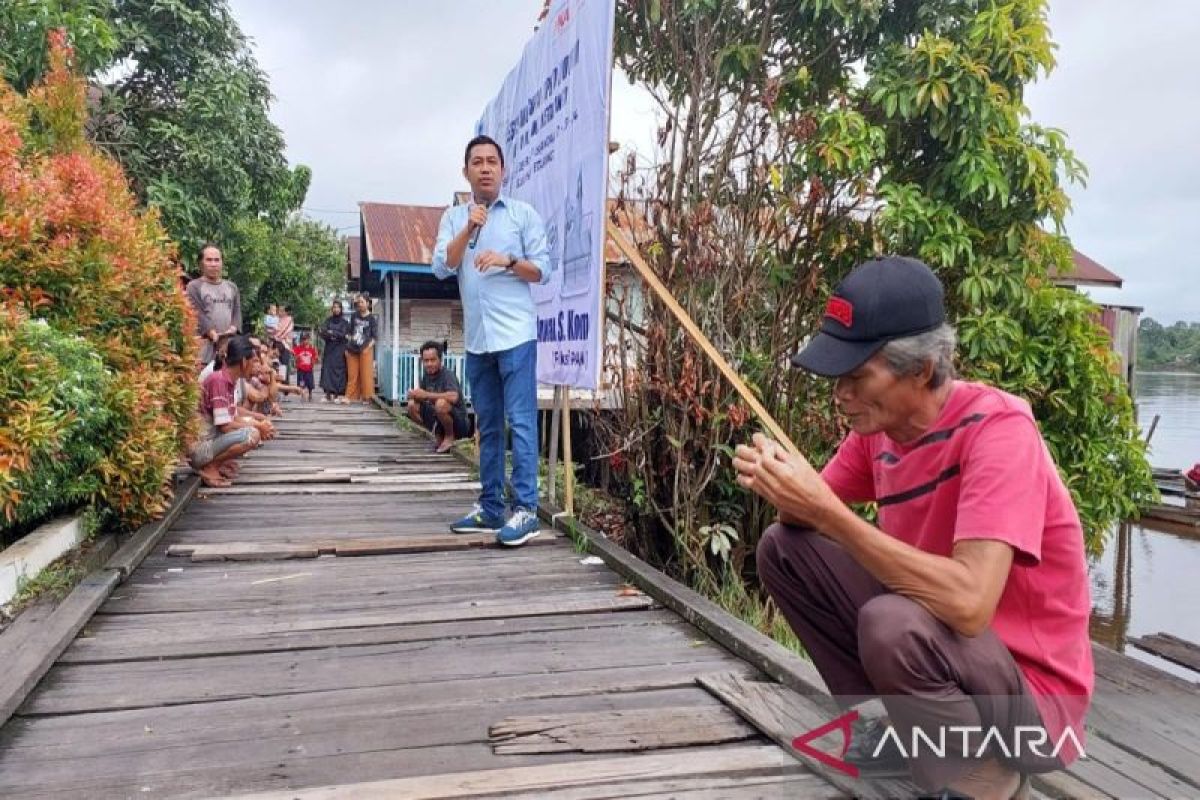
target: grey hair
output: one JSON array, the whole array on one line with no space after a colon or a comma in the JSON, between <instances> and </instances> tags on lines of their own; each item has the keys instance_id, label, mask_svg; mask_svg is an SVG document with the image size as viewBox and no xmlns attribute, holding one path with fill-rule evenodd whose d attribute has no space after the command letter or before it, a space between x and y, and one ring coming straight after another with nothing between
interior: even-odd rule
<instances>
[{"instance_id":1,"label":"grey hair","mask_svg":"<svg viewBox=\"0 0 1200 800\"><path fill-rule=\"evenodd\" d=\"M927 363L932 363L933 369L928 388L935 389L957 376L954 361L957 338L955 328L946 322L933 330L920 334L890 341L879 352L889 369L898 376L903 377L920 374Z\"/></svg>"}]
</instances>

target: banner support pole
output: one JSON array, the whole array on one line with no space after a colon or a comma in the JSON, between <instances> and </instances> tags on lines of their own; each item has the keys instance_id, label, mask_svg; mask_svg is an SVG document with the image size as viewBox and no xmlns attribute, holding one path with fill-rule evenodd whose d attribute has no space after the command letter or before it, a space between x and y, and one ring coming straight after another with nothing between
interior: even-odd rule
<instances>
[{"instance_id":1,"label":"banner support pole","mask_svg":"<svg viewBox=\"0 0 1200 800\"><path fill-rule=\"evenodd\" d=\"M550 433L548 443L548 499L551 505L557 505L557 473L559 446L559 432L560 418L559 395L561 387L555 384L551 403L550 426Z\"/></svg>"},{"instance_id":2,"label":"banner support pole","mask_svg":"<svg viewBox=\"0 0 1200 800\"><path fill-rule=\"evenodd\" d=\"M574 477L572 453L571 416L571 404L569 392L569 387L564 385L559 387L562 412L561 416L563 455L564 485L564 511L569 516L574 517Z\"/></svg>"},{"instance_id":3,"label":"banner support pole","mask_svg":"<svg viewBox=\"0 0 1200 800\"><path fill-rule=\"evenodd\" d=\"M642 257L636 246L610 221L607 225L608 236L659 299L677 319L686 331L750 407L775 440L781 444L790 452L799 455L799 450L776 420L769 413L756 396L695 323Z\"/></svg>"}]
</instances>

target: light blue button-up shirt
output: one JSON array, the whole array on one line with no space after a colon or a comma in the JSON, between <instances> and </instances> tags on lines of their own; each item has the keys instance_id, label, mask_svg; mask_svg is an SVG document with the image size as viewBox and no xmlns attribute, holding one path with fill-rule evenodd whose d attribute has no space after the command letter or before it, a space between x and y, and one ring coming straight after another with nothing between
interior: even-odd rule
<instances>
[{"instance_id":1,"label":"light blue button-up shirt","mask_svg":"<svg viewBox=\"0 0 1200 800\"><path fill-rule=\"evenodd\" d=\"M470 206L466 203L449 207L441 218L432 264L433 275L443 280L457 274L463 306L466 350L473 353L492 353L507 350L536 339L536 312L529 283L502 268L491 268L483 274L474 265L476 254L485 250L492 250L531 262L541 270L541 284L549 282L552 270L544 224L538 212L528 203L500 195L489 208L487 222L480 231L474 248L468 246L458 269L451 269L446 262L448 243L467 226Z\"/></svg>"}]
</instances>

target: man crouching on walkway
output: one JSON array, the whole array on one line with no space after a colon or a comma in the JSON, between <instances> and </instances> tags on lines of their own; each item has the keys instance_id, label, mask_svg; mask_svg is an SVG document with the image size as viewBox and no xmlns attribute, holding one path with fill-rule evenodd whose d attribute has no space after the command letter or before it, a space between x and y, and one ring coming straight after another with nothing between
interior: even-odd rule
<instances>
[{"instance_id":1,"label":"man crouching on walkway","mask_svg":"<svg viewBox=\"0 0 1200 800\"><path fill-rule=\"evenodd\" d=\"M1012 797L1024 784L1023 775L1060 769L1082 753L1083 723L1094 681L1088 626L1090 601L1080 520L1026 402L992 387L953 379L954 329L945 323L942 285L924 263L892 256L862 264L848 275L831 297L819 332L793 360L795 366L835 379L834 397L852 430L821 473L760 434L735 454L739 483L773 504L779 515L758 546L757 563L762 582L810 654L826 685L845 708L874 695L882 699L890 720L856 724L847 759L867 777L906 763L915 782L928 790L947 790L979 799ZM856 515L845 503L874 502L878 505L878 528ZM946 741L942 756L915 731L935 744Z\"/></svg>"},{"instance_id":2,"label":"man crouching on walkway","mask_svg":"<svg viewBox=\"0 0 1200 800\"><path fill-rule=\"evenodd\" d=\"M238 382L248 378L254 363L255 348L245 336L235 336L228 340L223 353L217 355L210 373L202 380L199 406L202 434L187 455L189 462L207 487L222 487L230 485L230 480L221 474L220 466L258 447L261 442L274 436L274 428L268 420L248 417L240 412L236 395Z\"/></svg>"}]
</instances>

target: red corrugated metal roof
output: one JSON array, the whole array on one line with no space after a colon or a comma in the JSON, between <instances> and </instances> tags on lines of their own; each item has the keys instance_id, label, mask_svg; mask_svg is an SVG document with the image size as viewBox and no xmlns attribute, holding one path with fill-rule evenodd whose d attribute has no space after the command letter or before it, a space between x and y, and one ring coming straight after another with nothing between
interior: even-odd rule
<instances>
[{"instance_id":1,"label":"red corrugated metal roof","mask_svg":"<svg viewBox=\"0 0 1200 800\"><path fill-rule=\"evenodd\" d=\"M367 254L370 261L409 264L431 264L439 223L446 206L433 207L364 202L359 203L367 245Z\"/></svg>"},{"instance_id":2,"label":"red corrugated metal roof","mask_svg":"<svg viewBox=\"0 0 1200 800\"><path fill-rule=\"evenodd\" d=\"M352 236L346 238L347 252L347 263L348 279L353 280L360 278L361 274L361 239L357 236Z\"/></svg>"},{"instance_id":3,"label":"red corrugated metal roof","mask_svg":"<svg viewBox=\"0 0 1200 800\"><path fill-rule=\"evenodd\" d=\"M1052 280L1059 284L1072 286L1077 285L1107 286L1119 288L1123 285L1123 279L1084 254L1077 250L1073 250L1074 271L1067 275L1060 276L1052 269L1049 273Z\"/></svg>"},{"instance_id":4,"label":"red corrugated metal roof","mask_svg":"<svg viewBox=\"0 0 1200 800\"><path fill-rule=\"evenodd\" d=\"M370 261L415 264L430 264L440 218L446 207L415 206L369 202L360 202L359 206L367 239L367 250ZM610 199L608 205L610 219L638 241L647 241L652 238L653 232L640 210L632 202L617 210L617 201ZM605 259L608 264L624 263L624 258L611 241L605 240ZM358 261L358 237L350 237L347 242L353 242L351 260L352 278L360 275ZM455 202L470 202L469 192L455 192Z\"/></svg>"}]
</instances>

